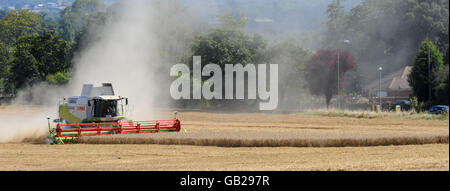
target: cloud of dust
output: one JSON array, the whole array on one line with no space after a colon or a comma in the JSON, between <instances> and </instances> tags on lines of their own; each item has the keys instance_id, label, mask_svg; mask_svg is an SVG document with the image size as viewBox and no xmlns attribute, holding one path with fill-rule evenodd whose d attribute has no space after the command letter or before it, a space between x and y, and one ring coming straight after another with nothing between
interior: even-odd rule
<instances>
[{"instance_id":1,"label":"cloud of dust","mask_svg":"<svg viewBox=\"0 0 450 191\"><path fill-rule=\"evenodd\" d=\"M151 108L154 98L154 91L160 91L152 81L152 74L156 71L150 71L159 61L157 47L157 40L153 28L156 16L152 4L147 1L139 0L129 0L127 1L122 1L118 7L117 14L103 27L93 32L101 34L95 42L92 42L78 54L78 57L74 59L75 68L73 77L69 85L73 91L71 95L80 95L83 84L88 83L98 87L103 83L112 83L114 89L116 94L125 97L129 98L130 108L134 108L129 117L132 119L152 119L154 114Z\"/></svg>"},{"instance_id":2,"label":"cloud of dust","mask_svg":"<svg viewBox=\"0 0 450 191\"><path fill-rule=\"evenodd\" d=\"M31 87L27 87L23 89L16 95L16 99L12 100L11 104L6 106L0 106L0 143L16 143L26 141L44 141L48 133L48 124L47 117L54 119L58 118L57 113L57 108L58 100L61 100L66 88L63 88L48 84L44 82L35 85ZM50 121L53 126L52 119Z\"/></svg>"},{"instance_id":3,"label":"cloud of dust","mask_svg":"<svg viewBox=\"0 0 450 191\"><path fill-rule=\"evenodd\" d=\"M10 106L4 106L0 107L0 143L22 142L26 140L31 141L43 141L48 133L47 117L56 118L55 113L55 108L39 106L24 106L12 105Z\"/></svg>"}]
</instances>

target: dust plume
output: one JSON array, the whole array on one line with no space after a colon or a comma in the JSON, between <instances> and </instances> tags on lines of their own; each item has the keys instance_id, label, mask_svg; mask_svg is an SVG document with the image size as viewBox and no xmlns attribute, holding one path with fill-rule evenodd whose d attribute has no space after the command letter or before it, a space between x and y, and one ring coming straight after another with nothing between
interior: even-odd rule
<instances>
[{"instance_id":1,"label":"dust plume","mask_svg":"<svg viewBox=\"0 0 450 191\"><path fill-rule=\"evenodd\" d=\"M129 117L133 119L151 119L154 115L151 108L153 101L153 91L158 90L152 82L152 66L156 65L159 61L157 54L157 40L152 29L155 21L155 11L151 3L141 0L131 0L127 1L122 1L120 6L118 6L117 14L108 21L105 26L95 31L89 31L99 34L97 40L91 43L81 51L74 61L75 67L73 78L69 84L72 90L72 95L80 95L82 85L85 83L94 84L94 86L100 86L102 82L112 83L116 94L121 96L128 97L134 109Z\"/></svg>"},{"instance_id":2,"label":"dust plume","mask_svg":"<svg viewBox=\"0 0 450 191\"><path fill-rule=\"evenodd\" d=\"M50 118L51 125L54 125L51 120L58 118L57 113L57 109L58 101L63 99L62 98L66 89L42 82L30 87L27 87L18 92L17 97L13 100L12 100L10 105L0 106L0 143L9 143L14 142L14 143L27 141L36 142L40 142L44 141L48 134L48 123L47 118Z\"/></svg>"},{"instance_id":3,"label":"dust plume","mask_svg":"<svg viewBox=\"0 0 450 191\"><path fill-rule=\"evenodd\" d=\"M0 106L0 143L12 142L33 141L44 141L48 133L47 117L55 117L55 111L56 107L30 106L31 105L25 106L12 105L10 106Z\"/></svg>"}]
</instances>

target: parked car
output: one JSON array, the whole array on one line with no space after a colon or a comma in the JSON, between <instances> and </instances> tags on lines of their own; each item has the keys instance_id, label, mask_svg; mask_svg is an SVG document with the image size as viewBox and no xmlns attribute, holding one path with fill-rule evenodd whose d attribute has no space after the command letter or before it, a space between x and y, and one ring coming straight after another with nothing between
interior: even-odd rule
<instances>
[{"instance_id":1,"label":"parked car","mask_svg":"<svg viewBox=\"0 0 450 191\"><path fill-rule=\"evenodd\" d=\"M449 106L443 105L436 105L429 108L429 113L434 114L440 114L445 112L449 112Z\"/></svg>"},{"instance_id":2,"label":"parked car","mask_svg":"<svg viewBox=\"0 0 450 191\"><path fill-rule=\"evenodd\" d=\"M401 110L403 111L410 110L410 101L406 100L397 100L393 102L391 106L391 111L395 111L396 106L399 105L401 106Z\"/></svg>"}]
</instances>

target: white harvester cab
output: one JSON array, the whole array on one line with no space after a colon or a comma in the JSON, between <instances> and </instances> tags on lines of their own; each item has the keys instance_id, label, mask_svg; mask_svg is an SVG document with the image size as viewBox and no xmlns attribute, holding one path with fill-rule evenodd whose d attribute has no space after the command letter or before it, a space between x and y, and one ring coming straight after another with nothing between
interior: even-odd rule
<instances>
[{"instance_id":1,"label":"white harvester cab","mask_svg":"<svg viewBox=\"0 0 450 191\"><path fill-rule=\"evenodd\" d=\"M93 122L97 123L102 122L117 122L121 120L125 119L125 114L128 109L128 99L123 97L118 96L114 94L114 91L111 83L103 83L101 87L95 87L91 84L84 84L82 89L81 96L74 96L64 99L63 103L59 105L59 121L67 123L89 123Z\"/></svg>"}]
</instances>

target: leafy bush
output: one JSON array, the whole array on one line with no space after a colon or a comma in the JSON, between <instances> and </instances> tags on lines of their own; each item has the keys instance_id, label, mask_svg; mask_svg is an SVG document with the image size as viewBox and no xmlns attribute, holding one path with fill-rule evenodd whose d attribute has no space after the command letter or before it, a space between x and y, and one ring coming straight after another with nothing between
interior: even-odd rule
<instances>
[{"instance_id":1,"label":"leafy bush","mask_svg":"<svg viewBox=\"0 0 450 191\"><path fill-rule=\"evenodd\" d=\"M410 98L410 104L412 111L417 112L419 112L418 104L418 100L416 96L414 96Z\"/></svg>"},{"instance_id":2,"label":"leafy bush","mask_svg":"<svg viewBox=\"0 0 450 191\"><path fill-rule=\"evenodd\" d=\"M47 75L46 80L48 82L51 84L58 85L63 85L68 83L70 79L69 74L66 72L58 72L54 74L51 74Z\"/></svg>"}]
</instances>

